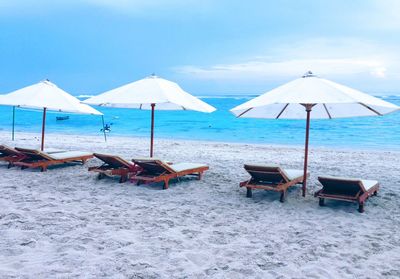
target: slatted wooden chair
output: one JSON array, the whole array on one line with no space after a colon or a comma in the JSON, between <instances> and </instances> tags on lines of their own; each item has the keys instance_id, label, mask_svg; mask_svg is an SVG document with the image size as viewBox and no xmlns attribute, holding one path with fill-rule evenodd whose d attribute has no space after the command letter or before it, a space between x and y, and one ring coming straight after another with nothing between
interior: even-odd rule
<instances>
[{"instance_id":1,"label":"slatted wooden chair","mask_svg":"<svg viewBox=\"0 0 400 279\"><path fill-rule=\"evenodd\" d=\"M120 176L119 182L122 183L128 180L130 174L135 174L142 169L138 166L133 163L126 160L118 156L114 155L103 154L97 153L92 154L104 163L101 166L89 167L89 171L98 172L98 178L101 179L107 176Z\"/></svg>"},{"instance_id":2,"label":"slatted wooden chair","mask_svg":"<svg viewBox=\"0 0 400 279\"><path fill-rule=\"evenodd\" d=\"M286 198L288 188L297 184L301 184L303 181L303 170L284 169L279 166L273 165L253 165L245 164L244 167L246 171L250 174L251 178L247 180L240 183L240 187L246 187L247 191L247 197L252 197L252 189L259 189L278 192L281 192L280 201L284 202Z\"/></svg>"},{"instance_id":3,"label":"slatted wooden chair","mask_svg":"<svg viewBox=\"0 0 400 279\"><path fill-rule=\"evenodd\" d=\"M314 195L319 198L319 205L324 207L325 203L325 199L339 200L342 201L357 202L359 206L358 210L360 213L364 212L364 208L365 202L369 197L373 195L377 195L379 188L379 182L374 180L366 180L355 178L340 177L328 176L321 176L317 178L321 184L322 184L323 188L316 192Z\"/></svg>"},{"instance_id":4,"label":"slatted wooden chair","mask_svg":"<svg viewBox=\"0 0 400 279\"><path fill-rule=\"evenodd\" d=\"M68 163L80 163L84 164L89 159L94 157L92 153L76 151L60 151L53 153L49 153L40 151L35 149L31 149L23 148L16 147L15 149L25 155L25 158L22 160L14 163L15 166L19 166L23 169L28 168L40 168L42 172L46 171L49 166L58 165Z\"/></svg>"},{"instance_id":5,"label":"slatted wooden chair","mask_svg":"<svg viewBox=\"0 0 400 279\"><path fill-rule=\"evenodd\" d=\"M163 182L163 189L168 189L170 180L176 178L182 177L188 175L195 175L200 180L204 172L210 168L206 165L202 164L190 163L183 163L173 164L165 162L161 160L150 158L152 159L133 159L132 161L137 165L143 169L138 174L131 176L131 181L136 181L138 185L142 183L150 183Z\"/></svg>"},{"instance_id":6,"label":"slatted wooden chair","mask_svg":"<svg viewBox=\"0 0 400 279\"><path fill-rule=\"evenodd\" d=\"M12 167L14 163L20 161L26 157L24 154L17 150L13 148L6 145L0 145L0 161L7 162L8 164L8 168Z\"/></svg>"}]
</instances>

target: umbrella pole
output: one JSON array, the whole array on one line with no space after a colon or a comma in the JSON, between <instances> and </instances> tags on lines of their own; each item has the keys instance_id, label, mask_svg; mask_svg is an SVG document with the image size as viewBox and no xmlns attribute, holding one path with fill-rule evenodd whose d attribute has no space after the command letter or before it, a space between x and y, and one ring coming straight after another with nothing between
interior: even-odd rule
<instances>
[{"instance_id":1,"label":"umbrella pole","mask_svg":"<svg viewBox=\"0 0 400 279\"><path fill-rule=\"evenodd\" d=\"M107 141L107 140L105 128L104 115L100 116L102 117L102 123L103 129L104 139L106 143Z\"/></svg>"},{"instance_id":2,"label":"umbrella pole","mask_svg":"<svg viewBox=\"0 0 400 279\"><path fill-rule=\"evenodd\" d=\"M155 105L153 102L151 105L151 133L150 150L150 157L153 157L153 150L154 134L154 113Z\"/></svg>"},{"instance_id":3,"label":"umbrella pole","mask_svg":"<svg viewBox=\"0 0 400 279\"><path fill-rule=\"evenodd\" d=\"M14 141L15 137L14 138L15 132L15 106L13 106L13 110L12 125L12 141Z\"/></svg>"},{"instance_id":4,"label":"umbrella pole","mask_svg":"<svg viewBox=\"0 0 400 279\"><path fill-rule=\"evenodd\" d=\"M44 149L44 136L45 130L46 114L46 109L47 111L46 107L44 107L43 112L42 128L41 146L41 151L45 150Z\"/></svg>"},{"instance_id":5,"label":"umbrella pole","mask_svg":"<svg viewBox=\"0 0 400 279\"><path fill-rule=\"evenodd\" d=\"M302 196L305 197L306 193L307 181L307 177L308 157L308 153L309 139L310 119L310 114L312 109L312 105L306 105L307 118L306 123L306 128L305 147L304 166L303 180L302 189Z\"/></svg>"}]
</instances>

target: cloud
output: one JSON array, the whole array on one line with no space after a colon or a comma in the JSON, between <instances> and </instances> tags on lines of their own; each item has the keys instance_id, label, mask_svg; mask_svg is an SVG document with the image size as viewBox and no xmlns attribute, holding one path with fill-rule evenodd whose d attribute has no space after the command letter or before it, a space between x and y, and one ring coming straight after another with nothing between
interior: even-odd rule
<instances>
[{"instance_id":1,"label":"cloud","mask_svg":"<svg viewBox=\"0 0 400 279\"><path fill-rule=\"evenodd\" d=\"M269 55L260 55L245 59L241 58L228 64L200 65L184 65L173 69L180 74L196 79L213 80L232 80L236 81L240 80L244 81L249 80L268 80L286 78L293 78L301 76L306 71L310 70L321 76L338 77L347 78L356 77L373 78L377 79L392 78L396 77L400 71L399 67L400 57L394 49L371 43L353 39L315 39L297 43L289 43L272 47L268 47L263 51Z\"/></svg>"},{"instance_id":2,"label":"cloud","mask_svg":"<svg viewBox=\"0 0 400 279\"><path fill-rule=\"evenodd\" d=\"M335 75L369 74L376 77L385 77L386 70L381 61L352 59L298 59L294 60L285 60L276 62L268 61L249 61L241 63L215 65L208 67L185 66L179 67L175 70L180 73L203 79L248 79L271 78L293 76L300 76L308 70L330 76Z\"/></svg>"}]
</instances>

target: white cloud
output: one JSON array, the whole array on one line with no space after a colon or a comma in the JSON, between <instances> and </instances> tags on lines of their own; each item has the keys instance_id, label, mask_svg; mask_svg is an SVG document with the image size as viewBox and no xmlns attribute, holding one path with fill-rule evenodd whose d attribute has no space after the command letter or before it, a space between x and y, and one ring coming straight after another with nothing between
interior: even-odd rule
<instances>
[{"instance_id":1,"label":"white cloud","mask_svg":"<svg viewBox=\"0 0 400 279\"><path fill-rule=\"evenodd\" d=\"M242 62L233 62L229 64L217 64L205 66L185 65L174 69L179 73L196 79L221 80L270 80L280 78L292 78L300 76L306 71L311 70L319 75L329 77L345 77L346 79L357 76L357 78L370 78L381 79L389 77L393 78L400 73L400 67L398 66L400 61L400 55L393 49L367 42L351 39L330 40L324 39L316 39L303 42L275 46L264 49L264 53L268 53L268 56L258 56L246 59L237 59Z\"/></svg>"},{"instance_id":2,"label":"white cloud","mask_svg":"<svg viewBox=\"0 0 400 279\"><path fill-rule=\"evenodd\" d=\"M241 63L215 65L208 67L184 66L176 68L179 73L187 74L198 78L207 79L250 79L269 78L293 76L300 76L308 70L325 75L343 75L362 74L369 73L376 77L384 77L386 69L380 61L353 59L297 59L293 60L284 60L276 62L264 61L248 61Z\"/></svg>"}]
</instances>

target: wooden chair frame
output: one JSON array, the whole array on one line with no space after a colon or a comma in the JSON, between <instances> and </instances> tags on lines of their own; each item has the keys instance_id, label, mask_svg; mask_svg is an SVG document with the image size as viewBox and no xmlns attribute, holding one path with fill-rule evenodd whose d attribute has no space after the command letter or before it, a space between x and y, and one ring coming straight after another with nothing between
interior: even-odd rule
<instances>
[{"instance_id":1,"label":"wooden chair frame","mask_svg":"<svg viewBox=\"0 0 400 279\"><path fill-rule=\"evenodd\" d=\"M22 160L27 157L22 153L15 149L5 145L0 145L0 161L3 161L8 163L8 168L11 168L14 164L14 163Z\"/></svg>"},{"instance_id":2,"label":"wooden chair frame","mask_svg":"<svg viewBox=\"0 0 400 279\"><path fill-rule=\"evenodd\" d=\"M163 182L163 189L169 189L169 180L189 175L193 175L197 176L197 180L201 180L204 172L210 168L208 166L204 166L196 168L189 169L177 172L173 169L166 163L160 160L141 160L133 159L132 161L137 165L141 167L143 171L139 171L138 174L131 176L131 181L136 181L136 184L139 185L142 183L152 183ZM153 164L153 166L157 166L161 169L164 171L158 173L150 172L147 163Z\"/></svg>"},{"instance_id":3,"label":"wooden chair frame","mask_svg":"<svg viewBox=\"0 0 400 279\"><path fill-rule=\"evenodd\" d=\"M364 208L366 200L371 196L376 196L378 191L380 187L379 183L377 183L373 186L367 190L365 188L361 180L351 180L347 181L347 183L359 186L359 190L353 195L349 194L349 195L329 193L325 193L327 187L324 184L324 182L330 180L331 182L342 183L346 183L345 179L339 179L322 177L318 177L319 182L322 184L323 188L315 192L314 196L319 198L319 205L324 207L325 203L325 199L337 200L341 201L354 202L358 203L358 211L362 214L365 210Z\"/></svg>"},{"instance_id":4,"label":"wooden chair frame","mask_svg":"<svg viewBox=\"0 0 400 279\"><path fill-rule=\"evenodd\" d=\"M38 150L32 149L20 148L16 147L15 149L23 153L26 157L22 160L14 163L15 166L19 166L23 169L30 168L40 168L42 172L47 171L48 166L58 165L66 163L78 163L85 164L87 160L93 158L93 154L66 158L60 159L55 159L48 154L44 152Z\"/></svg>"},{"instance_id":5,"label":"wooden chair frame","mask_svg":"<svg viewBox=\"0 0 400 279\"><path fill-rule=\"evenodd\" d=\"M129 174L135 174L142 169L138 166L130 162L125 160L118 156L104 154L94 153L93 156L104 162L101 166L89 167L88 170L98 173L98 179L102 179L106 176L120 176L119 183L125 183L129 178Z\"/></svg>"},{"instance_id":6,"label":"wooden chair frame","mask_svg":"<svg viewBox=\"0 0 400 279\"><path fill-rule=\"evenodd\" d=\"M247 190L246 197L251 198L253 189L260 189L269 191L280 192L280 202L285 202L287 195L287 190L291 187L303 183L303 176L297 178L292 180L289 179L283 170L279 167L262 166L244 165L244 168L248 171L251 176L251 178L245 181L240 182L239 187L246 187ZM256 174L271 176L271 182L267 183L261 183L260 180L255 178Z\"/></svg>"}]
</instances>

